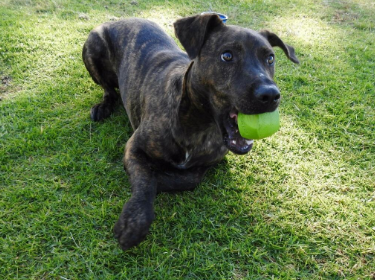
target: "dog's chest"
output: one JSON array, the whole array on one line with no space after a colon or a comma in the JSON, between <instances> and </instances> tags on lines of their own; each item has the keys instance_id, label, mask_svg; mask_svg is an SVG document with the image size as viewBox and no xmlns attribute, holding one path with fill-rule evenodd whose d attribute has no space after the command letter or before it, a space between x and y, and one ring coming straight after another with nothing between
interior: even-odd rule
<instances>
[{"instance_id":1,"label":"dog's chest","mask_svg":"<svg viewBox=\"0 0 375 280\"><path fill-rule=\"evenodd\" d=\"M216 133L207 133L200 135L192 135L194 140L194 141L184 147L184 158L178 162L174 164L177 168L182 169L187 169L193 166L208 166L214 164L218 162L227 154L228 150L224 144L221 135L217 135Z\"/></svg>"}]
</instances>

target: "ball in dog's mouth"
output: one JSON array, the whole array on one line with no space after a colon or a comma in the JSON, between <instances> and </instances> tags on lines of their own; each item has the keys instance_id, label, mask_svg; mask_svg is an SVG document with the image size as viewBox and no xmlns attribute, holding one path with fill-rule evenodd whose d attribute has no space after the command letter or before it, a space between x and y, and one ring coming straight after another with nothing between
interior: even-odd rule
<instances>
[{"instance_id":1,"label":"ball in dog's mouth","mask_svg":"<svg viewBox=\"0 0 375 280\"><path fill-rule=\"evenodd\" d=\"M224 127L226 131L225 135L224 136L224 142L227 148L231 151L236 154L244 154L248 153L251 149L254 141L251 139L246 139L241 136L239 132L238 123L237 125L238 112L232 110L229 114L224 120Z\"/></svg>"}]
</instances>

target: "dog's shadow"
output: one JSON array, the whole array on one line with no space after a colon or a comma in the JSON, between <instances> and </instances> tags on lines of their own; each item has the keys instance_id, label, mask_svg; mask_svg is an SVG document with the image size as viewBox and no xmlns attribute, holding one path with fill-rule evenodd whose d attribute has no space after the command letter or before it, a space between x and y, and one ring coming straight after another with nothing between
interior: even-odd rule
<instances>
[{"instance_id":1,"label":"dog's shadow","mask_svg":"<svg viewBox=\"0 0 375 280\"><path fill-rule=\"evenodd\" d=\"M253 222L248 205L253 199L246 196L246 188L251 188L246 182L231 172L231 165L228 159L224 158L220 163L209 169L202 182L193 191L166 193L160 193L155 200L155 205L156 219L151 229L151 234L147 238L151 244L158 244L162 246L171 243L179 243L183 241L187 247L193 246L192 244L203 242L212 242L225 246L229 246L229 243L247 234L249 225Z\"/></svg>"}]
</instances>

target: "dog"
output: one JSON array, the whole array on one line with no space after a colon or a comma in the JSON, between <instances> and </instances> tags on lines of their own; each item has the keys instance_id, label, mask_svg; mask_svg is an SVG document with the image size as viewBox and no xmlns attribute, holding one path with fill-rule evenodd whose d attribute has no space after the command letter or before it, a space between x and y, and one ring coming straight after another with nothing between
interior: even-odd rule
<instances>
[{"instance_id":1,"label":"dog","mask_svg":"<svg viewBox=\"0 0 375 280\"><path fill-rule=\"evenodd\" d=\"M281 97L280 92L273 79L274 73L275 55L272 47L280 47L290 61L299 63L293 47L286 44L274 33L264 30L259 32L236 26L225 25L216 14L203 14L179 19L174 23L175 35L187 52L182 51L173 39L154 23L148 20L132 18L103 24L91 31L84 45L82 55L84 63L93 80L104 89L103 101L93 106L90 113L93 121L101 121L111 115L120 96L134 132L126 143L124 157L124 167L128 174L133 194L126 203L114 228L114 234L123 250L127 250L144 240L155 217L153 206L157 193L165 191L181 191L192 190L198 185L208 168L219 162L229 151L242 155L248 153L253 145L253 140L244 138L238 133L237 116L239 112L246 114L257 114L274 111L279 105Z\"/></svg>"}]
</instances>

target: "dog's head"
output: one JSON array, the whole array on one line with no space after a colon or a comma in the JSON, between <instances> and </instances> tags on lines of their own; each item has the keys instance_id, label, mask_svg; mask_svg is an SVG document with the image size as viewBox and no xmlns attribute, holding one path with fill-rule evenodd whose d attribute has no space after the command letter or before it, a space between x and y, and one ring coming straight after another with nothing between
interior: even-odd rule
<instances>
[{"instance_id":1,"label":"dog's head","mask_svg":"<svg viewBox=\"0 0 375 280\"><path fill-rule=\"evenodd\" d=\"M190 69L190 77L195 87L193 91L199 93L200 102L205 104L210 113L222 131L224 141L229 150L238 154L244 154L251 150L252 141L242 138L238 132L237 119L238 113L249 114L256 114L275 111L280 102L280 92L273 80L275 60L274 46L280 47L288 58L295 63L300 63L295 55L293 47L286 44L276 35L268 31L257 32L252 30L235 26L225 26L216 14L206 14L181 19L174 23L176 36L180 41L193 63Z\"/></svg>"}]
</instances>

